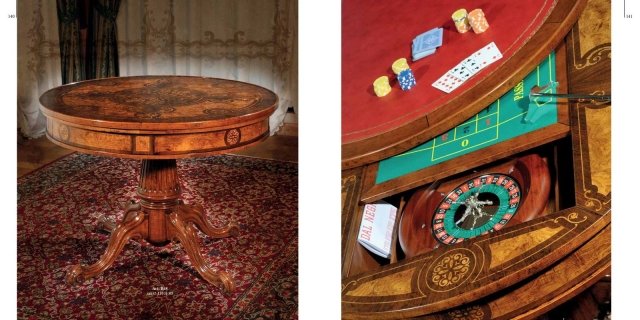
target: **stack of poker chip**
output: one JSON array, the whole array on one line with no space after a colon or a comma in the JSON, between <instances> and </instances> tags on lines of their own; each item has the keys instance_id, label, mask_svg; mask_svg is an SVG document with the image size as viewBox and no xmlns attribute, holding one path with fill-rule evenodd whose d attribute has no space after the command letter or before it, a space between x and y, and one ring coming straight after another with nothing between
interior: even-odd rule
<instances>
[{"instance_id":1,"label":"stack of poker chip","mask_svg":"<svg viewBox=\"0 0 640 320\"><path fill-rule=\"evenodd\" d=\"M400 86L403 91L409 90L417 84L414 76L405 58L401 58L392 63L392 68L393 72L397 75L397 79Z\"/></svg>"},{"instance_id":2,"label":"stack of poker chip","mask_svg":"<svg viewBox=\"0 0 640 320\"><path fill-rule=\"evenodd\" d=\"M471 29L469 28L471 28L469 23L466 9L459 9L452 14L452 18L456 27L457 31L460 33L465 33Z\"/></svg>"},{"instance_id":3,"label":"stack of poker chip","mask_svg":"<svg viewBox=\"0 0 640 320\"><path fill-rule=\"evenodd\" d=\"M392 70L397 76L401 71L405 70L410 69L406 58L400 58L393 62L392 66Z\"/></svg>"},{"instance_id":4,"label":"stack of poker chip","mask_svg":"<svg viewBox=\"0 0 640 320\"><path fill-rule=\"evenodd\" d=\"M412 57L413 61L418 60L434 53L435 53L436 49L442 45L443 28L434 28L419 35L413 40L412 47Z\"/></svg>"},{"instance_id":5,"label":"stack of poker chip","mask_svg":"<svg viewBox=\"0 0 640 320\"><path fill-rule=\"evenodd\" d=\"M374 81L373 85L376 96L381 97L386 96L391 90L388 77L386 76L381 76Z\"/></svg>"},{"instance_id":6,"label":"stack of poker chip","mask_svg":"<svg viewBox=\"0 0 640 320\"><path fill-rule=\"evenodd\" d=\"M484 12L480 9L476 9L469 12L468 17L469 24L470 24L476 34L482 33L482 32L486 31L489 27L489 25L485 17Z\"/></svg>"},{"instance_id":7,"label":"stack of poker chip","mask_svg":"<svg viewBox=\"0 0 640 320\"><path fill-rule=\"evenodd\" d=\"M400 58L393 62L392 67L392 71L397 75L397 79L398 83L403 91L409 90L417 85L416 81L414 76L409 66L406 58ZM375 94L379 97L383 97L389 94L392 89L390 85L389 78L386 76L381 76L376 79L373 83L373 89Z\"/></svg>"}]
</instances>

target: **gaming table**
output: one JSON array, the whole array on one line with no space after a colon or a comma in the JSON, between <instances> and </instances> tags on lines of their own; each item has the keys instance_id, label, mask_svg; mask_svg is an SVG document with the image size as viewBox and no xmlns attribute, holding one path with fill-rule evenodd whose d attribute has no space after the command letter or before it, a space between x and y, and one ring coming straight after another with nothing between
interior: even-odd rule
<instances>
[{"instance_id":1,"label":"gaming table","mask_svg":"<svg viewBox=\"0 0 640 320\"><path fill-rule=\"evenodd\" d=\"M472 4L468 2L409 1L371 4L360 1L343 1L342 33L342 309L344 318L379 318L480 319L534 317L573 297L607 273L610 265L610 197L607 186L607 136L594 136L594 130L606 132L609 125L607 104L586 100L576 101L530 98L531 87L554 81L561 83L554 92L606 93L608 89L595 91L577 79L607 76L607 64L596 65L597 72L583 70L598 63L584 60L571 33L587 1L539 1L526 2L495 1ZM397 58L411 58L411 41L416 35L436 27L444 27L444 42L435 54L409 64L417 80L417 86L404 92L393 79L391 94L377 98L371 83L382 74L395 78L390 66ZM357 242L363 205L382 200L399 207L388 260L374 255ZM504 56L448 94L430 85L462 59L493 40ZM450 16L456 9L482 7L490 26L485 33L457 33Z\"/></svg>"},{"instance_id":2,"label":"gaming table","mask_svg":"<svg viewBox=\"0 0 640 320\"><path fill-rule=\"evenodd\" d=\"M61 86L45 92L40 99L42 111L47 119L46 135L53 143L84 153L141 160L139 185L137 191L140 201L132 200L126 208L124 218L114 229L105 252L98 261L91 265L76 264L67 272L68 283L77 283L99 275L111 266L129 239L143 239L155 246L163 246L178 240L189 256L194 267L205 280L228 291L234 290L234 282L227 272L211 268L200 253L196 227L210 237L221 238L237 234L240 228L232 221L218 228L210 223L202 206L195 204L185 204L180 200L181 190L175 159L208 156L239 150L257 144L269 136L268 119L275 109L278 98L273 92L255 85L223 79L179 76L138 76L91 80Z\"/></svg>"},{"instance_id":3,"label":"gaming table","mask_svg":"<svg viewBox=\"0 0 640 320\"><path fill-rule=\"evenodd\" d=\"M457 32L450 16L456 9L471 5L464 1L428 1L378 2L374 5L365 1L343 1L342 20L342 148L343 168L351 168L382 159L406 150L449 129L474 115L512 88L552 51L573 25L586 2L541 0L516 2L503 0L474 4L483 9L490 25L487 31L476 35L472 31L462 34ZM371 85L376 78L382 75L392 75L391 65L397 58L411 58L411 41L416 35L436 27L444 27L443 43L436 53L410 64L418 84L416 88L404 93L396 86L387 97L379 98L374 95ZM504 57L448 95L430 86L433 82L467 56L491 41L495 42Z\"/></svg>"}]
</instances>

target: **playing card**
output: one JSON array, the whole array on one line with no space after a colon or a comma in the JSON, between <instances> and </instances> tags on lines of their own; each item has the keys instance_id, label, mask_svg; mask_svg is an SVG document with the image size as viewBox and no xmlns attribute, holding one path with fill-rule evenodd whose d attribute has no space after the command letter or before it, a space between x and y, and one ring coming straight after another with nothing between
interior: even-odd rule
<instances>
[{"instance_id":1,"label":"playing card","mask_svg":"<svg viewBox=\"0 0 640 320\"><path fill-rule=\"evenodd\" d=\"M433 83L432 86L447 93L449 93L459 86L464 82L463 80L456 77L452 74L449 71Z\"/></svg>"},{"instance_id":2,"label":"playing card","mask_svg":"<svg viewBox=\"0 0 640 320\"><path fill-rule=\"evenodd\" d=\"M442 40L443 28L435 28L421 34L414 38L412 45L412 55L413 61L416 61L434 53L435 53L437 47L442 46Z\"/></svg>"},{"instance_id":3,"label":"playing card","mask_svg":"<svg viewBox=\"0 0 640 320\"><path fill-rule=\"evenodd\" d=\"M462 62L462 63L467 69L470 73L475 74L482 69L482 68L479 62L472 56L465 58Z\"/></svg>"},{"instance_id":4,"label":"playing card","mask_svg":"<svg viewBox=\"0 0 640 320\"><path fill-rule=\"evenodd\" d=\"M502 57L501 53L493 41L487 45L481 49L475 52L471 57L475 58L480 65L480 69L484 68Z\"/></svg>"},{"instance_id":5,"label":"playing card","mask_svg":"<svg viewBox=\"0 0 640 320\"><path fill-rule=\"evenodd\" d=\"M450 73L463 81L465 81L474 75L465 65L464 60L461 62L453 68L449 70L449 74Z\"/></svg>"},{"instance_id":6,"label":"playing card","mask_svg":"<svg viewBox=\"0 0 640 320\"><path fill-rule=\"evenodd\" d=\"M414 54L412 56L412 60L415 61L416 61L432 54L435 53L436 49L435 48L430 50L429 50L421 52L422 53Z\"/></svg>"},{"instance_id":7,"label":"playing card","mask_svg":"<svg viewBox=\"0 0 640 320\"><path fill-rule=\"evenodd\" d=\"M413 41L412 49L414 53L418 53L436 48L442 45L442 41L443 29L441 28L435 28L417 36Z\"/></svg>"}]
</instances>

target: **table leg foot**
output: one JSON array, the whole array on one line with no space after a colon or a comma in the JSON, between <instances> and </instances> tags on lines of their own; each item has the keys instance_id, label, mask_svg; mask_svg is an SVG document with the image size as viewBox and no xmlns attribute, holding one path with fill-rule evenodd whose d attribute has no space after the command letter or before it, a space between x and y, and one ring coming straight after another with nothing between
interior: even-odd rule
<instances>
[{"instance_id":1,"label":"table leg foot","mask_svg":"<svg viewBox=\"0 0 640 320\"><path fill-rule=\"evenodd\" d=\"M144 213L140 211L128 211L123 220L114 230L111 236L105 252L97 262L88 266L79 264L72 267L67 273L66 279L69 284L73 284L80 283L102 273L111 266L121 251L128 240L134 237L142 237L144 234L144 228L140 228L145 219Z\"/></svg>"},{"instance_id":2,"label":"table leg foot","mask_svg":"<svg viewBox=\"0 0 640 320\"><path fill-rule=\"evenodd\" d=\"M234 222L230 222L222 227L215 227L209 223L205 216L205 211L203 207L199 205L193 205L179 204L178 209L182 218L185 223L194 223L198 229L205 233L208 236L214 238L223 238L231 236L237 236L239 233L239 226Z\"/></svg>"},{"instance_id":3,"label":"table leg foot","mask_svg":"<svg viewBox=\"0 0 640 320\"><path fill-rule=\"evenodd\" d=\"M200 252L196 231L191 224L185 221L184 217L176 212L170 214L170 221L174 229L174 236L182 245L190 259L194 267L203 278L208 282L219 287L227 292L231 292L235 290L235 285L230 275L226 272L213 270L205 261Z\"/></svg>"}]
</instances>

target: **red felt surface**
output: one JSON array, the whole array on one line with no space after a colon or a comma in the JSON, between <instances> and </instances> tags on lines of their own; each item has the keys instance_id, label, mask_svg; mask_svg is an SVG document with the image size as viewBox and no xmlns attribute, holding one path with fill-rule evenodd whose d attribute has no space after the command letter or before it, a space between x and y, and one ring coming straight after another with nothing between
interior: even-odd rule
<instances>
[{"instance_id":1,"label":"red felt surface","mask_svg":"<svg viewBox=\"0 0 640 320\"><path fill-rule=\"evenodd\" d=\"M407 123L430 112L484 79L499 67L537 31L557 2L548 0L511 1L507 0L463 1L410 0L400 1L376 1L344 0L342 7L342 142L346 143L371 137ZM441 76L468 56L493 41L504 55L503 57L471 78L448 95L430 85ZM479 7L483 10L490 26L483 34L475 34L472 30L463 34L457 33L450 14L463 7L469 11ZM444 27L443 43L434 54L415 62L411 62L411 44L413 39L421 33L436 27ZM417 81L417 86L408 91L401 91L390 65L397 59L403 57L407 59ZM373 91L372 82L381 75L389 75L392 91L386 97L378 98Z\"/></svg>"}]
</instances>

